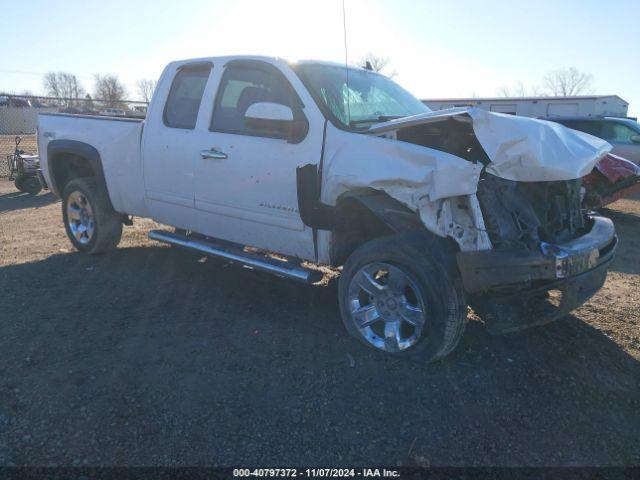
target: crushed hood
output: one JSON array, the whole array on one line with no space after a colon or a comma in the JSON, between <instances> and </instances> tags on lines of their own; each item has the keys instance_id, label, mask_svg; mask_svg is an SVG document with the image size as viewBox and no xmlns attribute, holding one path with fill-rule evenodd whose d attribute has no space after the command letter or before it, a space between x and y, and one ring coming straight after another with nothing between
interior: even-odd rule
<instances>
[{"instance_id":1,"label":"crushed hood","mask_svg":"<svg viewBox=\"0 0 640 480\"><path fill-rule=\"evenodd\" d=\"M326 132L320 202L334 207L345 192L371 189L384 192L417 213L426 228L440 237L452 237L463 251L490 249L492 246L476 194L483 170L502 179L520 182L548 182L577 179L589 174L597 163L612 148L607 142L552 122L489 112L473 108L460 108L427 113L373 125L365 134L355 134L328 126Z\"/></svg>"},{"instance_id":2,"label":"crushed hood","mask_svg":"<svg viewBox=\"0 0 640 480\"><path fill-rule=\"evenodd\" d=\"M530 118L492 112L472 107L464 107L437 111L411 116L374 125L369 129L368 133L380 135L410 127L451 119L461 122L470 122L475 136L487 155L489 162L486 166L486 172L505 179L524 182L569 180L582 177L590 173L594 166L613 148L607 142L591 135L567 128L557 123Z\"/></svg>"}]
</instances>

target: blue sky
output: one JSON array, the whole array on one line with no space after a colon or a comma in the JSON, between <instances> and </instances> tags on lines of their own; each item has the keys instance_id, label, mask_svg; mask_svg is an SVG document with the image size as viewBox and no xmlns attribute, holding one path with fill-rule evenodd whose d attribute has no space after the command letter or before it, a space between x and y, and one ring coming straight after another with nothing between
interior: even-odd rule
<instances>
[{"instance_id":1,"label":"blue sky","mask_svg":"<svg viewBox=\"0 0 640 480\"><path fill-rule=\"evenodd\" d=\"M368 52L391 58L392 69L398 72L396 80L419 97L493 96L502 85L513 89L520 81L527 87L540 84L546 72L571 65L594 76L594 93L619 95L630 103L630 114L640 116L640 27L640 4L637 0L491 1L346 0L349 60L356 60ZM42 74L55 69L76 73L87 90L92 91L93 73L116 73L127 85L130 97L136 98L135 81L141 78L157 78L165 64L172 59L229 54L270 54L292 59L309 58L344 61L344 44L342 28L342 5L340 0L297 0L245 1L185 0L177 1L66 0L61 2L0 0L0 11L5 12L5 27L0 46L0 90L42 92Z\"/></svg>"}]
</instances>

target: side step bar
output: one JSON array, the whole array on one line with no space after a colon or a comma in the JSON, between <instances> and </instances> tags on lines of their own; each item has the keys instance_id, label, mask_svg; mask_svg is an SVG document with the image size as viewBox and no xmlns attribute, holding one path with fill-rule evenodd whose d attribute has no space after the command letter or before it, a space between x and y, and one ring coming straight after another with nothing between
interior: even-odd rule
<instances>
[{"instance_id":1,"label":"side step bar","mask_svg":"<svg viewBox=\"0 0 640 480\"><path fill-rule=\"evenodd\" d=\"M234 247L211 240L192 238L188 236L160 230L151 230L148 235L150 239L170 244L211 256L225 259L258 270L270 273L280 277L287 278L306 283L314 283L322 279L322 273L318 271L308 270L294 264L245 251L238 247Z\"/></svg>"}]
</instances>

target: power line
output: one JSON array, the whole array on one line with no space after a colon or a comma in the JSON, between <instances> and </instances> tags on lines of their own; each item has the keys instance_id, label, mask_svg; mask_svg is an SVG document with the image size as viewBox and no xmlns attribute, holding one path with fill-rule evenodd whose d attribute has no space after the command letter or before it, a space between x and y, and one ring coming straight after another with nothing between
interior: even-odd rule
<instances>
[{"instance_id":1,"label":"power line","mask_svg":"<svg viewBox=\"0 0 640 480\"><path fill-rule=\"evenodd\" d=\"M43 76L47 74L46 72L36 72L17 70L4 70L0 69L0 73L17 74L30 75L39 76ZM83 75L74 75L77 77L83 79L91 79L94 77L93 76L86 74L88 75L81 74Z\"/></svg>"},{"instance_id":2,"label":"power line","mask_svg":"<svg viewBox=\"0 0 640 480\"><path fill-rule=\"evenodd\" d=\"M37 76L45 75L45 73L41 72L35 72L16 70L0 70L0 73L18 74L33 75L39 75Z\"/></svg>"}]
</instances>

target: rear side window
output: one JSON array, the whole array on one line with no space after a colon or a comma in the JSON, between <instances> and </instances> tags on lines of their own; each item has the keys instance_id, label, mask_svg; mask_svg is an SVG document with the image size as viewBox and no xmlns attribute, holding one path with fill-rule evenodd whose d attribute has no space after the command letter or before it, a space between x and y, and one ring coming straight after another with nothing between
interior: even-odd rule
<instances>
[{"instance_id":1,"label":"rear side window","mask_svg":"<svg viewBox=\"0 0 640 480\"><path fill-rule=\"evenodd\" d=\"M174 78L165 107L164 114L164 122L166 126L174 128L189 129L194 129L196 124L197 117L205 87L211 71L211 65L186 66L179 70Z\"/></svg>"},{"instance_id":2,"label":"rear side window","mask_svg":"<svg viewBox=\"0 0 640 480\"><path fill-rule=\"evenodd\" d=\"M252 104L260 102L272 102L288 106L293 110L295 115L301 104L300 100L287 80L277 69L268 66L260 67L246 65L228 66L223 76L215 104L210 129L211 131L260 136L275 136L268 132L256 130L245 125L244 116L247 110Z\"/></svg>"}]
</instances>

